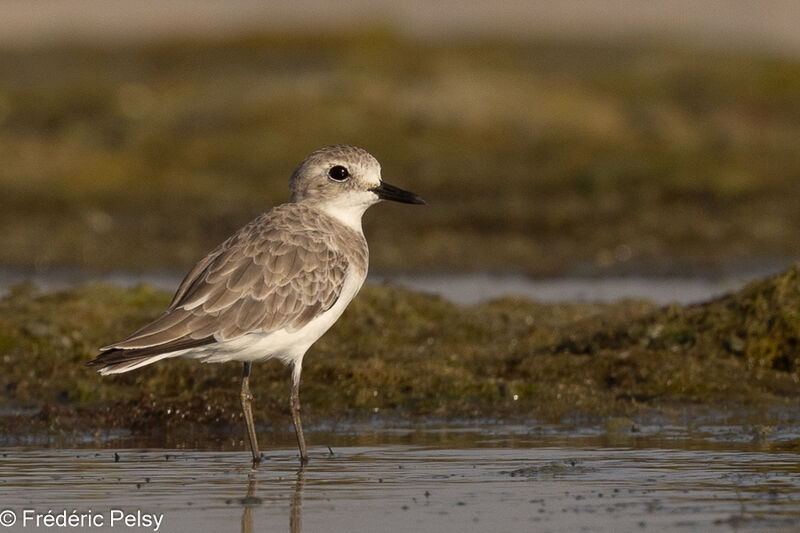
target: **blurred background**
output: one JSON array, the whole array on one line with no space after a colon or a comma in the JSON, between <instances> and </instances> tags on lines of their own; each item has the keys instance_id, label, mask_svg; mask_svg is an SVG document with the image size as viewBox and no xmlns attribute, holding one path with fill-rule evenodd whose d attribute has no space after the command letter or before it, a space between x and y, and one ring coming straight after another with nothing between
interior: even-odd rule
<instances>
[{"instance_id":1,"label":"blurred background","mask_svg":"<svg viewBox=\"0 0 800 533\"><path fill-rule=\"evenodd\" d=\"M288 199L287 176L306 154L322 145L344 143L362 145L382 162L385 180L421 194L430 204L411 213L403 206L382 206L367 213L364 227L371 245L371 270L379 275L488 274L542 278L631 276L713 278L778 271L800 256L800 31L800 4L793 1L633 2L629 1L385 2L140 1L110 2L105 0L9 1L0 3L0 269L5 277L162 273L172 283L225 237L259 213Z\"/></svg>"}]
</instances>

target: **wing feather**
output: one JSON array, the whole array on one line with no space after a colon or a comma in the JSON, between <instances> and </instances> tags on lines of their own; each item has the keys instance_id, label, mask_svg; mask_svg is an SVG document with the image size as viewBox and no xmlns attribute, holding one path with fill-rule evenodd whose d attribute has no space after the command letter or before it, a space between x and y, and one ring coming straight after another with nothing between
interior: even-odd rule
<instances>
[{"instance_id":1,"label":"wing feather","mask_svg":"<svg viewBox=\"0 0 800 533\"><path fill-rule=\"evenodd\" d=\"M226 290L225 284L218 283L218 284L208 286L211 295L207 301L203 305L203 312L210 314L215 314L233 305L233 304L242 297L241 291Z\"/></svg>"}]
</instances>

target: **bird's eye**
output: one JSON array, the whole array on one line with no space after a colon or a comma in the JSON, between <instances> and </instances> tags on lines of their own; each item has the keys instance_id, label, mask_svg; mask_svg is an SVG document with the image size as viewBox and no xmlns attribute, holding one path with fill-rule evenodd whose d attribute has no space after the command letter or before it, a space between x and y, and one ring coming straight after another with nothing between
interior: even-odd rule
<instances>
[{"instance_id":1,"label":"bird's eye","mask_svg":"<svg viewBox=\"0 0 800 533\"><path fill-rule=\"evenodd\" d=\"M331 167L328 173L329 177L334 180L339 181L343 181L350 177L349 171L345 167L338 165Z\"/></svg>"}]
</instances>

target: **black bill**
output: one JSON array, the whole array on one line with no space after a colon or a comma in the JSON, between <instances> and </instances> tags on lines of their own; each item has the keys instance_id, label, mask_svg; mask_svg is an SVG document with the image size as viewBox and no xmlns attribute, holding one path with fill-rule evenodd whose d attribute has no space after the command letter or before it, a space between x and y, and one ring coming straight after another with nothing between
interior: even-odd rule
<instances>
[{"instance_id":1,"label":"black bill","mask_svg":"<svg viewBox=\"0 0 800 533\"><path fill-rule=\"evenodd\" d=\"M426 202L419 196L411 192L399 188L381 181L381 184L371 190L377 194L380 199L412 204L425 204Z\"/></svg>"}]
</instances>

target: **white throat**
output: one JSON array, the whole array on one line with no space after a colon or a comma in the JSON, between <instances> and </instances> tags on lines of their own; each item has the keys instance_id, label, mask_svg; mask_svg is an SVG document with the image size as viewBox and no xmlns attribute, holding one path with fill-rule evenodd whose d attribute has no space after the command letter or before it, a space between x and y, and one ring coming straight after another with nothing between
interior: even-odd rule
<instances>
[{"instance_id":1,"label":"white throat","mask_svg":"<svg viewBox=\"0 0 800 533\"><path fill-rule=\"evenodd\" d=\"M359 233L363 234L362 223L362 217L366 209L378 202L379 200L376 194L365 190L364 192L352 193L340 196L318 204L315 206L321 210Z\"/></svg>"}]
</instances>

